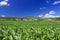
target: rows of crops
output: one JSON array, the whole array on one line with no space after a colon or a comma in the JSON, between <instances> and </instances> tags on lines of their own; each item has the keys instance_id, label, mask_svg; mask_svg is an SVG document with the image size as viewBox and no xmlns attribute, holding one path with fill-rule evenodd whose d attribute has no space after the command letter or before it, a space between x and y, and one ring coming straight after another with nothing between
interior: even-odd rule
<instances>
[{"instance_id":1,"label":"rows of crops","mask_svg":"<svg viewBox=\"0 0 60 40\"><path fill-rule=\"evenodd\" d=\"M0 21L0 40L60 40L60 23L59 22L55 22L43 21Z\"/></svg>"}]
</instances>

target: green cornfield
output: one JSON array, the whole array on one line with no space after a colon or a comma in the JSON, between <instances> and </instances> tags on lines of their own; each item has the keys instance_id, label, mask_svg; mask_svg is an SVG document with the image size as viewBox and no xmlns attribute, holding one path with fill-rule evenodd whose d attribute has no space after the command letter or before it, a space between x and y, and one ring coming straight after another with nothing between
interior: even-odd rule
<instances>
[{"instance_id":1,"label":"green cornfield","mask_svg":"<svg viewBox=\"0 0 60 40\"><path fill-rule=\"evenodd\" d=\"M0 40L60 40L60 22L50 21L0 21Z\"/></svg>"}]
</instances>

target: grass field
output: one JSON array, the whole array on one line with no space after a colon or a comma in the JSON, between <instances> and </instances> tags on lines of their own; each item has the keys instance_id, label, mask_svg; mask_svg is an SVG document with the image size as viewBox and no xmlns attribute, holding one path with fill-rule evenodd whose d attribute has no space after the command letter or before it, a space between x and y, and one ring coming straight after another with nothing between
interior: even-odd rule
<instances>
[{"instance_id":1,"label":"grass field","mask_svg":"<svg viewBox=\"0 0 60 40\"><path fill-rule=\"evenodd\" d=\"M60 40L60 22L50 21L0 21L0 40Z\"/></svg>"}]
</instances>

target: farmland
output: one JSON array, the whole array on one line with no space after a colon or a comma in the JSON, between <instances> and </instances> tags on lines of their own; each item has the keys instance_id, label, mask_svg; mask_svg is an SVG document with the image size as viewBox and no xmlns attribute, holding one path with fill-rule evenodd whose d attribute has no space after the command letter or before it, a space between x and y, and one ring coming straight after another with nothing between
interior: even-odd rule
<instances>
[{"instance_id":1,"label":"farmland","mask_svg":"<svg viewBox=\"0 0 60 40\"><path fill-rule=\"evenodd\" d=\"M8 21L4 20L6 21L0 21L0 40L60 40L60 22L50 21Z\"/></svg>"}]
</instances>

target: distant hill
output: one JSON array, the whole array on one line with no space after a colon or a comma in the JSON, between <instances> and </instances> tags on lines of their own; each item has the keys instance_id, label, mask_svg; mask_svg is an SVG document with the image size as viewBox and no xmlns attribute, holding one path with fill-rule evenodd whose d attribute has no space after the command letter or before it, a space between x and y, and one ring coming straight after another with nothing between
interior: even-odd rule
<instances>
[{"instance_id":1,"label":"distant hill","mask_svg":"<svg viewBox=\"0 0 60 40\"><path fill-rule=\"evenodd\" d=\"M20 20L31 20L29 21L33 20L37 20L39 21L46 20L51 21L52 20L56 21L60 21L60 17L54 18L45 18L33 17L0 17L0 20L15 20L13 21Z\"/></svg>"}]
</instances>

